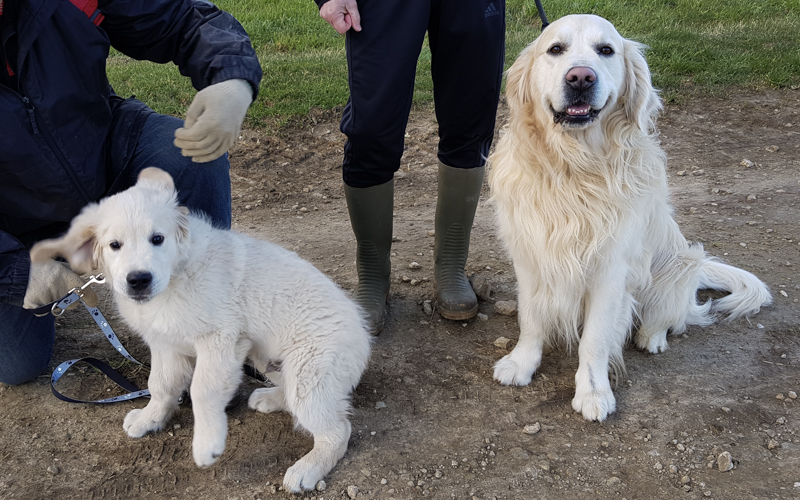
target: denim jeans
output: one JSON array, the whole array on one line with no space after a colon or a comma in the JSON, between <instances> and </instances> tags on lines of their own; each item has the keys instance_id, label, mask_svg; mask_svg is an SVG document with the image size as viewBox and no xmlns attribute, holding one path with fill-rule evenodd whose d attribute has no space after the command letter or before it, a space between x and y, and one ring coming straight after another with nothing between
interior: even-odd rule
<instances>
[{"instance_id":1,"label":"denim jeans","mask_svg":"<svg viewBox=\"0 0 800 500\"><path fill-rule=\"evenodd\" d=\"M37 317L24 309L6 304L0 304L0 361L0 382L12 385L17 385L33 379L43 372L47 367L53 351L55 335L54 316Z\"/></svg>"},{"instance_id":2,"label":"denim jeans","mask_svg":"<svg viewBox=\"0 0 800 500\"><path fill-rule=\"evenodd\" d=\"M135 184L139 172L145 168L153 166L165 170L172 176L178 191L178 198L181 205L187 206L190 210L204 213L216 227L229 230L231 223L231 197L229 163L227 154L214 161L206 163L194 163L188 158L182 156L181 152L173 143L175 130L183 126L183 120L170 116L153 113L148 117L134 153L129 163L113 183L108 194L113 194L124 190Z\"/></svg>"},{"instance_id":3,"label":"denim jeans","mask_svg":"<svg viewBox=\"0 0 800 500\"><path fill-rule=\"evenodd\" d=\"M138 173L146 167L155 166L169 172L175 181L179 202L193 211L204 213L217 228L229 229L231 224L231 197L229 163L227 154L214 161L206 163L193 163L190 158L183 157L180 150L173 145L174 131L183 126L183 121L174 117L153 113L148 117L130 161L112 184L108 194L119 192L135 184ZM25 309L0 303L0 382L12 385L17 385L35 378L46 369L52 356L55 339L54 317L50 316L38 318Z\"/></svg>"}]
</instances>

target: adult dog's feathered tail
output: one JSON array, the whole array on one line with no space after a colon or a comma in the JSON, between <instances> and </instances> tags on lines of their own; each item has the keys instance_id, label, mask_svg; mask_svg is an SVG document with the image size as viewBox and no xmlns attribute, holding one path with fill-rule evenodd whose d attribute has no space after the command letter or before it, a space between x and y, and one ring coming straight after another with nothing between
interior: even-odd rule
<instances>
[{"instance_id":1,"label":"adult dog's feathered tail","mask_svg":"<svg viewBox=\"0 0 800 500\"><path fill-rule=\"evenodd\" d=\"M729 295L714 301L712 307L712 311L728 314L727 319L732 320L759 312L761 307L772 303L772 295L765 284L750 272L725 264L718 260L708 257L700 268L700 288L730 291Z\"/></svg>"}]
</instances>

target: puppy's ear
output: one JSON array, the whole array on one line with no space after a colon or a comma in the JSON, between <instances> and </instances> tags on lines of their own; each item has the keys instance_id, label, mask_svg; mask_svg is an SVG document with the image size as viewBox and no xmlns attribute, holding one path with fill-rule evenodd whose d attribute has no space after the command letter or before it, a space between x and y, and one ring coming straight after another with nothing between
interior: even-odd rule
<instances>
[{"instance_id":1,"label":"puppy's ear","mask_svg":"<svg viewBox=\"0 0 800 500\"><path fill-rule=\"evenodd\" d=\"M98 260L96 244L96 223L100 207L96 204L90 204L73 220L67 233L60 238L44 240L37 243L31 248L30 255L31 263L41 263L57 257L62 257L68 261L73 271L79 275L89 273L98 267Z\"/></svg>"},{"instance_id":2,"label":"puppy's ear","mask_svg":"<svg viewBox=\"0 0 800 500\"><path fill-rule=\"evenodd\" d=\"M650 71L643 53L646 48L643 44L630 40L624 40L625 77L626 87L624 94L624 107L628 121L634 124L645 133L651 132L655 127L655 120L662 107L661 100L652 85Z\"/></svg>"},{"instance_id":3,"label":"puppy's ear","mask_svg":"<svg viewBox=\"0 0 800 500\"><path fill-rule=\"evenodd\" d=\"M521 109L524 105L534 101L531 74L531 70L535 57L534 47L537 41L534 41L525 48L519 55L507 72L506 89L506 96L510 111Z\"/></svg>"},{"instance_id":4,"label":"puppy's ear","mask_svg":"<svg viewBox=\"0 0 800 500\"><path fill-rule=\"evenodd\" d=\"M170 174L163 170L155 167L149 167L142 170L139 174L137 180L137 184L142 183L148 183L160 185L165 189L170 191L174 191L175 187L173 179Z\"/></svg>"},{"instance_id":5,"label":"puppy's ear","mask_svg":"<svg viewBox=\"0 0 800 500\"><path fill-rule=\"evenodd\" d=\"M141 171L137 179L137 185L146 185L150 187L156 186L174 193L176 191L173 179L170 174L163 170L155 167L148 167ZM189 231L189 222L188 218L189 212L188 208L183 206L177 206L177 233L176 235L179 242L184 240L188 237ZM173 195L173 202L177 205L176 197Z\"/></svg>"},{"instance_id":6,"label":"puppy's ear","mask_svg":"<svg viewBox=\"0 0 800 500\"><path fill-rule=\"evenodd\" d=\"M179 242L181 242L187 239L189 235L189 217L190 212L188 208L184 206L180 206L178 207L177 234L177 238Z\"/></svg>"}]
</instances>

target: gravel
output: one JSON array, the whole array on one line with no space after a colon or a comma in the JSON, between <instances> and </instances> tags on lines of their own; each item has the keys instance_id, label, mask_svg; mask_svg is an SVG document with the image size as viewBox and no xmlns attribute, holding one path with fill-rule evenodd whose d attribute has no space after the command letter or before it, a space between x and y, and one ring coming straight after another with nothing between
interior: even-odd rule
<instances>
[{"instance_id":1,"label":"gravel","mask_svg":"<svg viewBox=\"0 0 800 500\"><path fill-rule=\"evenodd\" d=\"M717 465L720 472L725 472L733 469L734 467L733 459L729 451L723 451L717 458Z\"/></svg>"},{"instance_id":2,"label":"gravel","mask_svg":"<svg viewBox=\"0 0 800 500\"><path fill-rule=\"evenodd\" d=\"M470 278L470 282L473 289L478 299L485 302L490 300L491 290L491 284L487 276L481 275L475 275Z\"/></svg>"},{"instance_id":3,"label":"gravel","mask_svg":"<svg viewBox=\"0 0 800 500\"><path fill-rule=\"evenodd\" d=\"M536 422L535 424L529 425L524 426L523 431L523 433L533 435L533 434L537 434L541 430L541 426L539 422Z\"/></svg>"},{"instance_id":4,"label":"gravel","mask_svg":"<svg viewBox=\"0 0 800 500\"><path fill-rule=\"evenodd\" d=\"M507 301L499 301L495 303L495 311L499 314L509 316L513 316L517 314L517 302L513 300Z\"/></svg>"},{"instance_id":5,"label":"gravel","mask_svg":"<svg viewBox=\"0 0 800 500\"><path fill-rule=\"evenodd\" d=\"M508 349L512 341L511 339L504 337L498 337L494 342L494 346L504 349Z\"/></svg>"}]
</instances>

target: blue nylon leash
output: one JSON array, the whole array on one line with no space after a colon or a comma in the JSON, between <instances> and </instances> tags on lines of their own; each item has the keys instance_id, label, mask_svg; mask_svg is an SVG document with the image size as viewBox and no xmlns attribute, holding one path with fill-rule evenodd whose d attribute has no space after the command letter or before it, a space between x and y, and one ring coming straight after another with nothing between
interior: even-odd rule
<instances>
[{"instance_id":1,"label":"blue nylon leash","mask_svg":"<svg viewBox=\"0 0 800 500\"><path fill-rule=\"evenodd\" d=\"M55 397L66 402L79 403L102 404L113 403L135 399L141 397L150 397L150 392L147 388L143 390L128 380L106 363L93 357L88 357L65 361L58 365L51 376L51 391ZM56 382L74 365L81 361L90 364L102 372L116 384L129 392L125 394L108 398L90 401L71 398L60 393L55 387ZM104 274L90 276L86 284L79 288L72 289L63 298L30 311L37 316L43 316L51 314L57 317L62 315L68 307L79 301L83 304L106 338L121 355L130 361L141 366L149 367L135 359L123 346L110 325L101 312L98 307L90 307L83 299L84 294L83 290L93 283L101 284L105 282ZM266 376L260 373L252 366L246 363L243 367L245 374L261 382L267 381ZM280 362L270 362L264 372L280 371ZM185 393L178 401L182 404L186 397Z\"/></svg>"},{"instance_id":2,"label":"blue nylon leash","mask_svg":"<svg viewBox=\"0 0 800 500\"><path fill-rule=\"evenodd\" d=\"M99 404L112 403L130 400L142 397L149 397L150 393L147 389L143 390L139 389L136 385L126 379L107 364L95 358L87 357L63 362L55 369L51 377L51 391L55 397L66 402ZM88 401L75 399L64 395L57 391L54 384L63 376L70 367L80 361L85 362L95 367L107 376L119 386L129 391L128 393L118 396L97 400Z\"/></svg>"},{"instance_id":3,"label":"blue nylon leash","mask_svg":"<svg viewBox=\"0 0 800 500\"><path fill-rule=\"evenodd\" d=\"M143 390L125 378L106 363L93 357L68 360L62 363L55 369L50 379L51 391L56 398L67 402L101 404L112 403L150 396L149 390ZM55 387L56 382L75 364L81 361L86 362L99 370L112 380L116 384L129 392L125 394L108 398L90 401L71 398L60 393ZM81 287L73 289L60 299L54 302L40 307L31 311L38 316L43 316L49 314L60 317L68 307L80 300L106 338L121 355L130 361L141 366L147 366L134 358L123 346L108 322L100 311L98 307L91 307L83 301L83 290L93 283L103 284L106 278L101 274L89 278L88 282Z\"/></svg>"}]
</instances>

